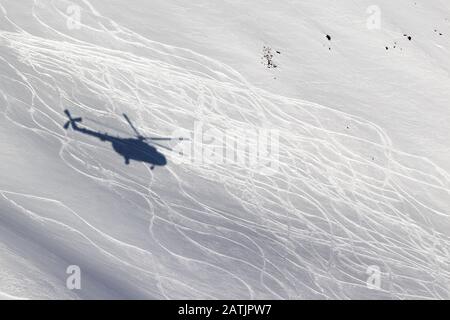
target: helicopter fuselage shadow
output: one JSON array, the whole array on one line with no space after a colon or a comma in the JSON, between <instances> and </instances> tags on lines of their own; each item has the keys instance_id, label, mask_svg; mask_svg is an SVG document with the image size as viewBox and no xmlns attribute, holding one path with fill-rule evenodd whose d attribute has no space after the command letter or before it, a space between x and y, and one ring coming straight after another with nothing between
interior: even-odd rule
<instances>
[{"instance_id":1,"label":"helicopter fuselage shadow","mask_svg":"<svg viewBox=\"0 0 450 320\"><path fill-rule=\"evenodd\" d=\"M68 110L64 110L69 119L64 126L65 130L71 126L73 130L83 134L98 138L102 141L106 141L111 142L113 150L124 158L125 164L129 165L131 160L150 164L152 169L156 166L164 166L168 163L166 157L153 146L145 141L146 138L139 135L137 138L122 138L113 136L106 133L103 133L88 129L84 127L80 127L77 123L83 120L80 118L72 118ZM132 126L134 130L136 129Z\"/></svg>"},{"instance_id":2,"label":"helicopter fuselage shadow","mask_svg":"<svg viewBox=\"0 0 450 320\"><path fill-rule=\"evenodd\" d=\"M166 157L161 153L154 147L139 139L121 139L113 138L111 141L113 149L119 154L123 156L127 165L131 160L148 163L152 165L165 166L167 163Z\"/></svg>"}]
</instances>

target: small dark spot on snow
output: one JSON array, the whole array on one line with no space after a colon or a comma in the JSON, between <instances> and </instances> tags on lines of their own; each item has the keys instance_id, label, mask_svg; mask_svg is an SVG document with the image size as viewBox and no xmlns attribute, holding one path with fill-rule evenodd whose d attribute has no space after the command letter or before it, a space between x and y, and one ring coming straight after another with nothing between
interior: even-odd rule
<instances>
[{"instance_id":1,"label":"small dark spot on snow","mask_svg":"<svg viewBox=\"0 0 450 320\"><path fill-rule=\"evenodd\" d=\"M331 40L331 36L327 34L326 37L330 42Z\"/></svg>"}]
</instances>

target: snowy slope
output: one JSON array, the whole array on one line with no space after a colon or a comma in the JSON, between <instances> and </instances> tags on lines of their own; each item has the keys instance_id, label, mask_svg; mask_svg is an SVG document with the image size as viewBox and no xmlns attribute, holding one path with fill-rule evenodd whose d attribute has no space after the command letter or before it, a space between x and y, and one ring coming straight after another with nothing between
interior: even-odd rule
<instances>
[{"instance_id":1,"label":"snowy slope","mask_svg":"<svg viewBox=\"0 0 450 320\"><path fill-rule=\"evenodd\" d=\"M94 1L0 0L0 298L88 299L103 298L346 299L450 298L450 257L450 125L450 4L446 1L378 1L380 28L367 28L372 1L262 1L98 0ZM121 114L126 113L143 136L186 137L191 141L169 141L155 147L169 159L167 165L151 169L149 164L133 161L128 165L109 143L63 126L67 119L64 109L83 118L82 127L126 138L135 135ZM249 132L276 134L270 150L255 161L228 161L207 153L218 145L221 135L253 144ZM78 265L82 272L81 291L66 288L67 266ZM262 47L271 47L277 68L266 68ZM373 268L380 271L378 288L366 285ZM79 7L81 25L71 20Z\"/></svg>"}]
</instances>

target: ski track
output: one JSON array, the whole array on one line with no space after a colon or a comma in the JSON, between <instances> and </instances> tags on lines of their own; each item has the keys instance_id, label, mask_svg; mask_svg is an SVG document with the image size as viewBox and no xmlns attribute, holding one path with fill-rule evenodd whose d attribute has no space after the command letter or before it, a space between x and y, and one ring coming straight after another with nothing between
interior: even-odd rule
<instances>
[{"instance_id":1,"label":"ski track","mask_svg":"<svg viewBox=\"0 0 450 320\"><path fill-rule=\"evenodd\" d=\"M94 252L119 268L141 274L141 287L151 295L166 298L178 297L173 288L177 288L189 298L351 298L362 292L388 298L449 298L450 261L448 249L450 238L438 228L448 224L448 214L435 198L449 204L450 179L448 174L425 157L414 156L396 149L383 129L367 120L307 101L292 99L264 91L251 85L236 71L224 64L189 50L152 41L99 14L88 1L78 2L96 25L82 25L83 31L113 44L114 50L69 36L68 30L61 27L65 20L64 2L34 0L33 18L50 37L36 37L9 20L15 31L0 31L1 63L16 75L9 80L27 89L31 98L3 91L3 100L7 102L4 114L12 123L38 135L47 135L60 141L59 158L77 173L120 195L122 190L139 195L147 204L149 242L148 247L127 243L95 225L57 199L43 197L0 189L3 199L50 228L58 225L85 240ZM221 163L203 164L186 160L180 154L167 152L169 166L155 169L166 173L171 188L167 194L155 192L155 173L146 168L143 178L115 170L94 156L99 153L110 152L110 146L62 129L65 118L62 112L66 108L76 108L76 115L84 117L83 125L94 128L106 123L125 125L120 113L128 111L141 132L147 135L176 132L192 133L194 120L221 130L276 129L280 132L278 171L271 175L260 174L260 168L244 164L232 167ZM188 180L195 175L193 180L224 189L222 197L241 212L214 205L214 201L203 199ZM25 199L52 203L71 215L70 219L44 217L20 204ZM378 265L383 273L381 291L366 290L366 270L369 265ZM34 126L29 126L9 116L17 101L27 105ZM171 232L196 254L180 250L162 238L161 229ZM215 280L213 274L219 274L236 288L227 292ZM87 94L104 103L103 110L82 100ZM50 13L55 20L52 26L44 21ZM5 52L13 53L18 60L7 60ZM8 19L8 10L2 5L3 18ZM157 288L146 288L152 285L150 279L156 280ZM0 297L16 298L0 291ZM195 273L194 280L187 279Z\"/></svg>"}]
</instances>

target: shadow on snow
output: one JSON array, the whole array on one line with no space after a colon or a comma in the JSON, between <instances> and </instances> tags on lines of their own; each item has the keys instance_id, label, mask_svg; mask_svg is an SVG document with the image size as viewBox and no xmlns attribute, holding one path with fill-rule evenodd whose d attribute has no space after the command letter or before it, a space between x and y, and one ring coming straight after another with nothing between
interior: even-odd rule
<instances>
[{"instance_id":1,"label":"shadow on snow","mask_svg":"<svg viewBox=\"0 0 450 320\"><path fill-rule=\"evenodd\" d=\"M153 170L155 166L165 166L167 163L167 158L152 145L153 144L169 150L172 150L165 146L159 144L153 141L169 141L174 139L171 138L144 137L136 129L126 114L123 115L135 133L137 138L122 138L113 136L106 133L102 133L79 126L78 123L82 122L82 117L73 118L68 110L64 110L65 113L69 119L63 127L67 130L70 126L75 131L91 136L95 137L103 141L111 142L113 150L124 158L125 164L129 164L131 160L147 163L151 165L151 169ZM177 138L177 140L185 140L182 138ZM152 144L151 144L146 141L152 141Z\"/></svg>"}]
</instances>

